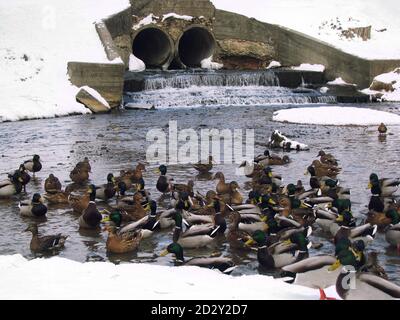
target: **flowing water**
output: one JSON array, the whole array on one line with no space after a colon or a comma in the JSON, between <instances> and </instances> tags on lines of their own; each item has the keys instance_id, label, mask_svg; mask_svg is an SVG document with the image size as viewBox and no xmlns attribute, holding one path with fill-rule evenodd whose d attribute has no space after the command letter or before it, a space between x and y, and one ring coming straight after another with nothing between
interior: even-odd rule
<instances>
[{"instance_id":1,"label":"flowing water","mask_svg":"<svg viewBox=\"0 0 400 320\"><path fill-rule=\"evenodd\" d=\"M293 162L285 166L274 167L274 171L281 174L286 184L300 180L307 186L309 178L304 175L305 169L315 158L320 149L327 150L338 158L343 171L339 176L342 186L350 187L354 213L362 220L369 200L368 179L370 172L376 172L382 177L398 176L398 165L400 158L400 127L389 127L390 133L386 139L378 139L375 127L338 127L276 123L271 120L273 112L282 108L297 107L291 103L304 103L298 106L313 106L304 93L294 93L282 88L267 89L251 86L246 88L190 87L180 91L175 88L165 88L158 91L150 90L134 96L141 101L158 100L157 105L164 106L157 110L123 110L107 115L91 115L0 124L0 172L5 173L15 169L33 154L40 154L44 168L28 186L28 195L23 194L12 199L0 201L1 222L0 227L0 254L4 255L20 253L29 259L34 257L29 248L30 234L22 232L32 219L19 217L18 200L30 198L34 192L43 192L44 179L51 173L59 177L64 186L69 183L69 173L77 162L88 156L92 165L91 181L96 184L104 184L109 171L118 176L119 170L134 167L137 162L145 160L146 150L150 143L146 141L146 132L153 127L167 131L169 121L177 120L179 129L193 128L198 132L204 128L229 129L255 129L256 153L262 153L264 149L261 144L266 143L273 130L278 129L291 138L309 145L311 151L288 153ZM49 234L61 232L70 236L63 251L58 255L78 261L102 261L144 263L172 265L171 257L158 257L159 253L171 242L172 234L170 230L161 232L142 242L137 252L124 255L108 255L105 248L106 234L100 231L78 231L78 216L67 207L50 206L46 221L40 221L39 231ZM253 274L265 271L259 270L255 252L232 251L226 242L220 238L212 249L185 250L186 257L208 255L216 251L233 258L239 266L233 274ZM368 250L379 251L379 260L389 275L390 279L400 284L400 258L396 251L388 247L383 234L379 234ZM215 187L215 181L196 177L196 171L189 165L170 165L167 173L180 183L185 183L190 179L195 179L195 189L203 193ZM222 164L214 167L213 172L223 171L228 181L235 180L239 182L243 194L247 195L248 191L245 186L246 178L235 174L236 164ZM158 175L153 171L158 165L149 165L145 174L146 186L156 200L160 195L154 188ZM314 242L321 242L325 245L320 250L311 250L311 254L332 253L332 245L317 233L311 237ZM398 113L398 105L390 104L364 105L362 107L377 108ZM205 103L208 107L195 107L213 96L219 103ZM259 96L259 102L242 103L254 95L255 91ZM290 100L293 94L303 98L294 102ZM272 91L279 100L269 100ZM106 208L108 204L98 203L99 208ZM193 100L187 98L193 95Z\"/></svg>"}]
</instances>

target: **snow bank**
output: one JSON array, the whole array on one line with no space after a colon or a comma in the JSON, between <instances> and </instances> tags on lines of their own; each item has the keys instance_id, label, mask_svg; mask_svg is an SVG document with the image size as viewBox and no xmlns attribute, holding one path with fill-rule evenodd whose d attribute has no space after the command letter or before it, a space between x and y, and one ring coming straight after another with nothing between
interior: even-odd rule
<instances>
[{"instance_id":1,"label":"snow bank","mask_svg":"<svg viewBox=\"0 0 400 320\"><path fill-rule=\"evenodd\" d=\"M301 150L305 151L309 150L309 149L308 145L290 139L277 130L275 130L271 135L271 136L268 141L268 147L273 148L280 148L294 150Z\"/></svg>"},{"instance_id":2,"label":"snow bank","mask_svg":"<svg viewBox=\"0 0 400 320\"><path fill-rule=\"evenodd\" d=\"M158 22L156 21L160 18L151 13L152 14L150 14L141 20L136 24L132 27L132 29L137 30L147 25L154 24Z\"/></svg>"},{"instance_id":3,"label":"snow bank","mask_svg":"<svg viewBox=\"0 0 400 320\"><path fill-rule=\"evenodd\" d=\"M361 91L364 93L370 95L377 96L380 100L385 101L400 102L400 68L394 69L394 71L382 74L375 77L370 87Z\"/></svg>"},{"instance_id":4,"label":"snow bank","mask_svg":"<svg viewBox=\"0 0 400 320\"><path fill-rule=\"evenodd\" d=\"M348 83L345 81L340 77L332 81L327 82L327 84L334 85L343 85L343 86L347 85L351 85L356 86L353 84Z\"/></svg>"},{"instance_id":5,"label":"snow bank","mask_svg":"<svg viewBox=\"0 0 400 320\"><path fill-rule=\"evenodd\" d=\"M81 263L58 257L47 259L36 259L28 261L20 255L0 256L0 299L124 299L137 300L158 299L162 300L175 299L193 300L198 299L250 299L254 300L275 299L319 299L319 290L287 284L280 280L276 280L271 277L260 275L255 275L235 277L225 275L217 271L195 267L173 267L142 264L123 264L117 265L107 262L99 262Z\"/></svg>"},{"instance_id":6,"label":"snow bank","mask_svg":"<svg viewBox=\"0 0 400 320\"><path fill-rule=\"evenodd\" d=\"M111 2L107 0L89 0L83 1L75 0L65 1L43 0L38 1L24 0L17 0L10 2L0 1L0 31L2 35L0 43L0 68L2 72L0 78L0 121L13 121L25 119L51 117L79 113L91 113L83 105L76 102L75 96L79 89L70 84L67 74L67 61L108 62L103 46L95 29L94 22L127 8L129 4L129 0L116 0Z\"/></svg>"},{"instance_id":7,"label":"snow bank","mask_svg":"<svg viewBox=\"0 0 400 320\"><path fill-rule=\"evenodd\" d=\"M309 71L322 72L325 70L325 66L320 64L311 64L305 63L298 66L294 66L290 69L304 71Z\"/></svg>"},{"instance_id":8,"label":"snow bank","mask_svg":"<svg viewBox=\"0 0 400 320\"><path fill-rule=\"evenodd\" d=\"M212 62L212 56L210 57L205 59L201 61L201 68L205 69L209 69L218 70L222 68L223 66L224 65L216 62Z\"/></svg>"},{"instance_id":9,"label":"snow bank","mask_svg":"<svg viewBox=\"0 0 400 320\"><path fill-rule=\"evenodd\" d=\"M193 19L193 17L188 15L179 15L175 13L170 13L163 15L162 22L170 18L179 19L187 21L192 21Z\"/></svg>"},{"instance_id":10,"label":"snow bank","mask_svg":"<svg viewBox=\"0 0 400 320\"><path fill-rule=\"evenodd\" d=\"M129 71L134 72L140 72L145 71L146 68L145 63L134 55L132 54L130 54L129 61Z\"/></svg>"},{"instance_id":11,"label":"snow bank","mask_svg":"<svg viewBox=\"0 0 400 320\"><path fill-rule=\"evenodd\" d=\"M271 61L269 65L268 64L267 69L276 68L281 67L281 63L277 61Z\"/></svg>"},{"instance_id":12,"label":"snow bank","mask_svg":"<svg viewBox=\"0 0 400 320\"><path fill-rule=\"evenodd\" d=\"M295 0L251 0L243 1L221 0L211 0L217 8L239 13L266 22L281 25L317 38L354 55L370 59L400 59L400 41L397 41L400 30L400 20L398 16L398 0L387 0L383 1L377 0L355 0L351 1L345 0L326 1L316 0L299 1ZM343 36L343 31L349 28L371 26L371 40L365 41L358 37L350 39Z\"/></svg>"},{"instance_id":13,"label":"snow bank","mask_svg":"<svg viewBox=\"0 0 400 320\"><path fill-rule=\"evenodd\" d=\"M334 125L357 125L361 126L378 125L382 122L388 125L400 125L400 116L392 113L386 112L363 108L347 107L329 107L320 107L298 108L280 110L274 113L273 118L274 121L307 124Z\"/></svg>"}]
</instances>

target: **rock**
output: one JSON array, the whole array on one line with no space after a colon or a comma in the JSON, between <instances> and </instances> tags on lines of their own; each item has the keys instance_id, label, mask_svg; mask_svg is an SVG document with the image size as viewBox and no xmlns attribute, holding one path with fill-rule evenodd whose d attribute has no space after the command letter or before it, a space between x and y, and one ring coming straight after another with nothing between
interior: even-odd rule
<instances>
[{"instance_id":1,"label":"rock","mask_svg":"<svg viewBox=\"0 0 400 320\"><path fill-rule=\"evenodd\" d=\"M85 86L80 89L76 96L77 101L81 102L83 104L88 108L94 113L101 113L108 112L111 110L110 106L106 100L95 90L89 87Z\"/></svg>"},{"instance_id":2,"label":"rock","mask_svg":"<svg viewBox=\"0 0 400 320\"><path fill-rule=\"evenodd\" d=\"M220 49L219 58L223 63L225 68L230 69L259 69L267 66L267 62L269 63L276 52L273 47L266 43L244 40L232 39L217 40Z\"/></svg>"},{"instance_id":3,"label":"rock","mask_svg":"<svg viewBox=\"0 0 400 320\"><path fill-rule=\"evenodd\" d=\"M355 37L359 37L363 39L363 41L366 41L371 39L371 26L366 26L368 27L359 27L351 28L344 30L342 30L342 36L343 36L348 39L351 39Z\"/></svg>"},{"instance_id":4,"label":"rock","mask_svg":"<svg viewBox=\"0 0 400 320\"><path fill-rule=\"evenodd\" d=\"M394 91L393 84L391 83L385 83L380 81L374 80L373 81L370 87L371 90L380 91L385 90L383 91L392 92Z\"/></svg>"}]
</instances>

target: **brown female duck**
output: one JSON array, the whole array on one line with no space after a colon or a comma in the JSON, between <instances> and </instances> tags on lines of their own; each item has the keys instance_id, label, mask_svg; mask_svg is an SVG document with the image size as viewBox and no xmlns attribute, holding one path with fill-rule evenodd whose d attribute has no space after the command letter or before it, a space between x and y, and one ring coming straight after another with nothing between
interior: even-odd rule
<instances>
[{"instance_id":1,"label":"brown female duck","mask_svg":"<svg viewBox=\"0 0 400 320\"><path fill-rule=\"evenodd\" d=\"M58 178L53 175L55 174L50 174L48 178L45 181L44 187L46 192L49 194L53 194L58 192L62 190L62 186L61 183Z\"/></svg>"},{"instance_id":2,"label":"brown female duck","mask_svg":"<svg viewBox=\"0 0 400 320\"><path fill-rule=\"evenodd\" d=\"M225 194L230 192L231 191L231 187L229 183L226 183L224 174L222 172L218 172L214 175L213 179L216 180L218 180L218 182L216 186L216 190L218 194Z\"/></svg>"},{"instance_id":3,"label":"brown female duck","mask_svg":"<svg viewBox=\"0 0 400 320\"><path fill-rule=\"evenodd\" d=\"M336 158L331 154L324 153L326 152L322 150L318 153L317 157L321 157L320 158L321 163L329 165L338 166L338 162Z\"/></svg>"},{"instance_id":4,"label":"brown female duck","mask_svg":"<svg viewBox=\"0 0 400 320\"><path fill-rule=\"evenodd\" d=\"M88 171L85 169L76 167L71 171L70 175L70 179L75 183L80 185L84 184L88 181L89 177L89 171Z\"/></svg>"},{"instance_id":5,"label":"brown female duck","mask_svg":"<svg viewBox=\"0 0 400 320\"><path fill-rule=\"evenodd\" d=\"M30 247L31 251L36 252L42 252L60 249L64 247L64 244L68 236L60 235L62 234L43 236L39 236L37 224L30 224L25 231L26 232L30 231L32 234L32 238L30 243Z\"/></svg>"},{"instance_id":6,"label":"brown female duck","mask_svg":"<svg viewBox=\"0 0 400 320\"><path fill-rule=\"evenodd\" d=\"M211 155L208 157L208 161L207 163L201 162L201 161L196 164L194 164L192 165L194 169L201 173L207 173L211 171L213 167L213 158Z\"/></svg>"},{"instance_id":7,"label":"brown female duck","mask_svg":"<svg viewBox=\"0 0 400 320\"><path fill-rule=\"evenodd\" d=\"M120 201L117 208L123 210L131 217L132 221L136 221L140 219L141 219L147 215L147 205L146 208L143 207L142 202L144 199L143 195L139 192L138 192L134 194L132 199L129 199L125 198Z\"/></svg>"},{"instance_id":8,"label":"brown female duck","mask_svg":"<svg viewBox=\"0 0 400 320\"><path fill-rule=\"evenodd\" d=\"M96 191L95 187L92 184L91 187L90 185L85 193L86 194L80 195L71 193L68 198L68 202L73 211L80 214L87 208L90 201L95 201Z\"/></svg>"},{"instance_id":9,"label":"brown female duck","mask_svg":"<svg viewBox=\"0 0 400 320\"><path fill-rule=\"evenodd\" d=\"M142 230L137 230L133 232L127 232L121 233L117 232L116 226L107 226L106 229L108 232L108 236L106 244L107 251L111 253L121 254L130 252L135 251L138 247L142 238Z\"/></svg>"}]
</instances>

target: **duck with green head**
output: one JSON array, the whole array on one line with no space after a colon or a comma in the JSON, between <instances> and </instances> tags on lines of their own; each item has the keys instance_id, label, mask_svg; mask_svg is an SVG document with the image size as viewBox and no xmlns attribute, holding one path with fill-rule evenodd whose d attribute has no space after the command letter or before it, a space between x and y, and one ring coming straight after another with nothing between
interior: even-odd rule
<instances>
[{"instance_id":1,"label":"duck with green head","mask_svg":"<svg viewBox=\"0 0 400 320\"><path fill-rule=\"evenodd\" d=\"M43 201L41 195L37 193L36 192L33 196L31 201L21 201L19 204L20 213L22 216L33 217L41 217L45 216L47 212L47 208L43 203Z\"/></svg>"},{"instance_id":2,"label":"duck with green head","mask_svg":"<svg viewBox=\"0 0 400 320\"><path fill-rule=\"evenodd\" d=\"M232 260L228 258L222 257L211 257L193 258L189 260L185 260L182 246L178 243L174 242L169 245L163 252L161 252L160 256L165 256L172 253L175 257L175 265L182 266L182 265L189 266L195 266L212 269L216 269L226 274L230 274L235 268L235 266Z\"/></svg>"},{"instance_id":3,"label":"duck with green head","mask_svg":"<svg viewBox=\"0 0 400 320\"><path fill-rule=\"evenodd\" d=\"M303 259L307 257L307 253L308 249L304 252L297 251L293 253L283 253L274 255L270 254L268 247L267 240L267 236L265 232L258 230L252 236L246 243L246 245L251 245L254 243L256 243L258 247L257 252L257 258L260 265L268 269L272 269L281 268L288 265L292 264Z\"/></svg>"},{"instance_id":4,"label":"duck with green head","mask_svg":"<svg viewBox=\"0 0 400 320\"><path fill-rule=\"evenodd\" d=\"M0 198L8 198L21 193L23 189L23 184L22 186L23 179L21 176L20 172L17 170L13 175L9 175L7 180L6 178L6 180L0 182Z\"/></svg>"},{"instance_id":5,"label":"duck with green head","mask_svg":"<svg viewBox=\"0 0 400 320\"><path fill-rule=\"evenodd\" d=\"M378 175L376 173L372 173L369 178L369 182L368 187L370 190L373 186L378 187L379 187L380 191L380 196L385 197L391 197L398 190L400 183L400 179L398 178L385 178L379 179Z\"/></svg>"},{"instance_id":6,"label":"duck with green head","mask_svg":"<svg viewBox=\"0 0 400 320\"><path fill-rule=\"evenodd\" d=\"M114 175L110 172L107 176L107 183L97 188L96 193L96 198L101 200L103 201L107 201L111 199L116 195L117 189L117 184Z\"/></svg>"},{"instance_id":7,"label":"duck with green head","mask_svg":"<svg viewBox=\"0 0 400 320\"><path fill-rule=\"evenodd\" d=\"M40 161L40 156L38 155L34 155L32 159L30 160L25 161L23 164L26 169L27 170L33 173L33 177L35 177L35 173L41 171L42 167L42 165Z\"/></svg>"}]
</instances>

